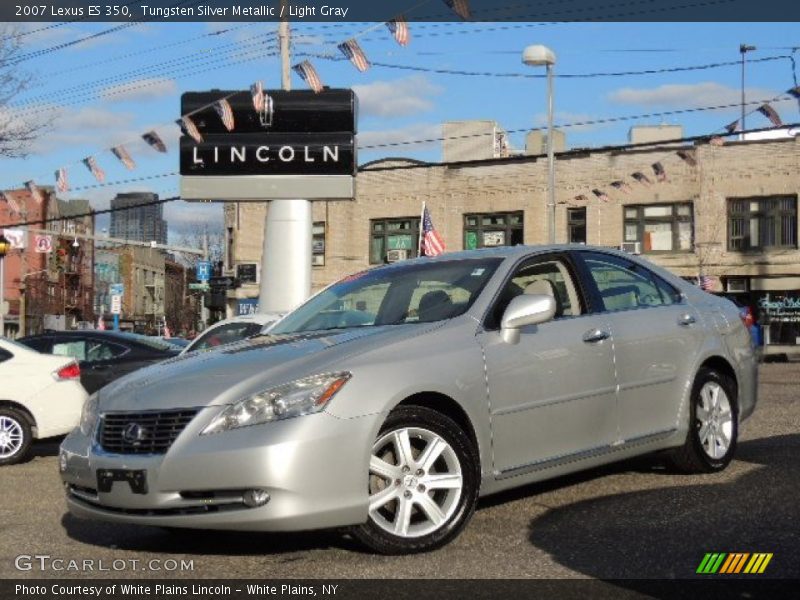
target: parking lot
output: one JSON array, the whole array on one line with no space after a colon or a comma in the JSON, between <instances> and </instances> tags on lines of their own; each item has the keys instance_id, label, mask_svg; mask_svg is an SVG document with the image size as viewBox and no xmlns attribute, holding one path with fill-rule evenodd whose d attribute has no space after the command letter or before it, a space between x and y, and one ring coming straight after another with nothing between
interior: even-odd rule
<instances>
[{"instance_id":1,"label":"parking lot","mask_svg":"<svg viewBox=\"0 0 800 600\"><path fill-rule=\"evenodd\" d=\"M735 462L723 473L710 476L686 476L669 473L656 458L633 461L517 490L483 500L466 532L451 545L432 554L404 557L386 557L367 554L338 531L287 535L204 532L171 532L157 529L81 521L67 514L57 471L57 443L39 443L32 461L0 470L0 577L109 577L109 573L98 573L96 567L126 564L125 570L113 573L114 577L427 578L677 578L692 577L706 552L762 552L775 554L765 574L774 577L800 577L800 511L797 498L800 461L800 363L762 365L760 375L760 405L743 429ZM95 572L40 569L37 562L29 571L18 571L19 555L47 555L54 559L93 561ZM174 571L172 560L179 565L182 560L191 562L191 569Z\"/></svg>"}]
</instances>

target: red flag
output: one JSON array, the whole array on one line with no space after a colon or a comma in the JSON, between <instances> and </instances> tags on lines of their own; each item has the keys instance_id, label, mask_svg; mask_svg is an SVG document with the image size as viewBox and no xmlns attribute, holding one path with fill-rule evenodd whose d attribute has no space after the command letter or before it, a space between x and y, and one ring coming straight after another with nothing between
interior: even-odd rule
<instances>
[{"instance_id":1,"label":"red flag","mask_svg":"<svg viewBox=\"0 0 800 600\"><path fill-rule=\"evenodd\" d=\"M316 70L308 60L304 60L304 61L293 66L293 70L304 80L315 93L318 93L322 91L324 87L318 75Z\"/></svg>"},{"instance_id":2,"label":"red flag","mask_svg":"<svg viewBox=\"0 0 800 600\"><path fill-rule=\"evenodd\" d=\"M437 256L441 254L445 251L445 244L442 238L434 227L427 206L423 211L422 235L421 248L423 256Z\"/></svg>"},{"instance_id":3,"label":"red flag","mask_svg":"<svg viewBox=\"0 0 800 600\"><path fill-rule=\"evenodd\" d=\"M404 47L408 45L410 40L410 32L408 23L403 15L399 15L386 23L387 27L399 45Z\"/></svg>"},{"instance_id":4,"label":"red flag","mask_svg":"<svg viewBox=\"0 0 800 600\"><path fill-rule=\"evenodd\" d=\"M338 45L338 48L353 64L360 72L365 72L371 66L365 54L354 37Z\"/></svg>"},{"instance_id":5,"label":"red flag","mask_svg":"<svg viewBox=\"0 0 800 600\"><path fill-rule=\"evenodd\" d=\"M105 173L99 166L93 155L82 160L83 163L92 174L99 183L103 183L105 180Z\"/></svg>"}]
</instances>

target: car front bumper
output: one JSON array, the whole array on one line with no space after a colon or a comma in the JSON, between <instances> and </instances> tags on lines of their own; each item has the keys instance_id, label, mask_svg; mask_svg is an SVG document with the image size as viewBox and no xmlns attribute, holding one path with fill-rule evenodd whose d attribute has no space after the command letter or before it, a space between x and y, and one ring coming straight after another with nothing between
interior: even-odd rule
<instances>
[{"instance_id":1,"label":"car front bumper","mask_svg":"<svg viewBox=\"0 0 800 600\"><path fill-rule=\"evenodd\" d=\"M272 531L319 529L363 523L367 518L369 451L381 420L379 416L344 419L321 413L209 435L199 434L220 407L210 407L199 412L164 455L123 455L107 453L91 438L76 429L62 443L59 462L62 479L65 485L69 510L76 516L114 522L190 528ZM146 488L134 493L134 486L125 480L114 481L108 491L101 491L97 473L109 470L119 473L145 472ZM270 495L267 503L253 508L244 503L247 490L258 490Z\"/></svg>"}]
</instances>

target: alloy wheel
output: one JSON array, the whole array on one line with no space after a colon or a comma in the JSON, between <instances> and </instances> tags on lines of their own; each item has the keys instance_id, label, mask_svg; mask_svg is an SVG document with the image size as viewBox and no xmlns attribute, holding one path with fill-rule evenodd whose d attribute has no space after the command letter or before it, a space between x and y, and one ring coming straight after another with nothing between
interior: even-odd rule
<instances>
[{"instance_id":1,"label":"alloy wheel","mask_svg":"<svg viewBox=\"0 0 800 600\"><path fill-rule=\"evenodd\" d=\"M717 460L723 458L729 450L733 434L733 415L729 398L723 387L714 381L707 381L701 388L696 409L696 413L698 432L698 438L705 453L711 458Z\"/></svg>"},{"instance_id":2,"label":"alloy wheel","mask_svg":"<svg viewBox=\"0 0 800 600\"><path fill-rule=\"evenodd\" d=\"M376 525L388 533L404 538L421 537L432 533L447 523L458 507L464 484L462 468L455 450L440 436L427 429L415 427L404 427L387 432L376 441L372 449L369 470L369 516Z\"/></svg>"},{"instance_id":3,"label":"alloy wheel","mask_svg":"<svg viewBox=\"0 0 800 600\"><path fill-rule=\"evenodd\" d=\"M0 415L0 459L10 458L20 451L24 442L24 433L21 424L13 418L4 415Z\"/></svg>"}]
</instances>

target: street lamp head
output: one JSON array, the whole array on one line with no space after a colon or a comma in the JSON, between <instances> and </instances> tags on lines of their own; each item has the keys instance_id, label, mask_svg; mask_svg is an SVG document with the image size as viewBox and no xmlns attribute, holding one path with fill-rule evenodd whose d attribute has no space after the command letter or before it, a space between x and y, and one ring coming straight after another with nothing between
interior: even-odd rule
<instances>
[{"instance_id":1,"label":"street lamp head","mask_svg":"<svg viewBox=\"0 0 800 600\"><path fill-rule=\"evenodd\" d=\"M524 49L522 57L523 63L530 66L553 66L556 62L556 57L553 51L543 45L530 45Z\"/></svg>"},{"instance_id":2,"label":"street lamp head","mask_svg":"<svg viewBox=\"0 0 800 600\"><path fill-rule=\"evenodd\" d=\"M3 258L8 252L11 248L11 245L9 241L5 236L0 233L0 258Z\"/></svg>"},{"instance_id":3,"label":"street lamp head","mask_svg":"<svg viewBox=\"0 0 800 600\"><path fill-rule=\"evenodd\" d=\"M741 54L744 54L751 51L755 51L757 49L755 46L743 44L740 44L740 49L739 49Z\"/></svg>"},{"instance_id":4,"label":"street lamp head","mask_svg":"<svg viewBox=\"0 0 800 600\"><path fill-rule=\"evenodd\" d=\"M73 249L74 248L78 248L80 244L79 243L77 239L77 237L76 236L72 244Z\"/></svg>"}]
</instances>

